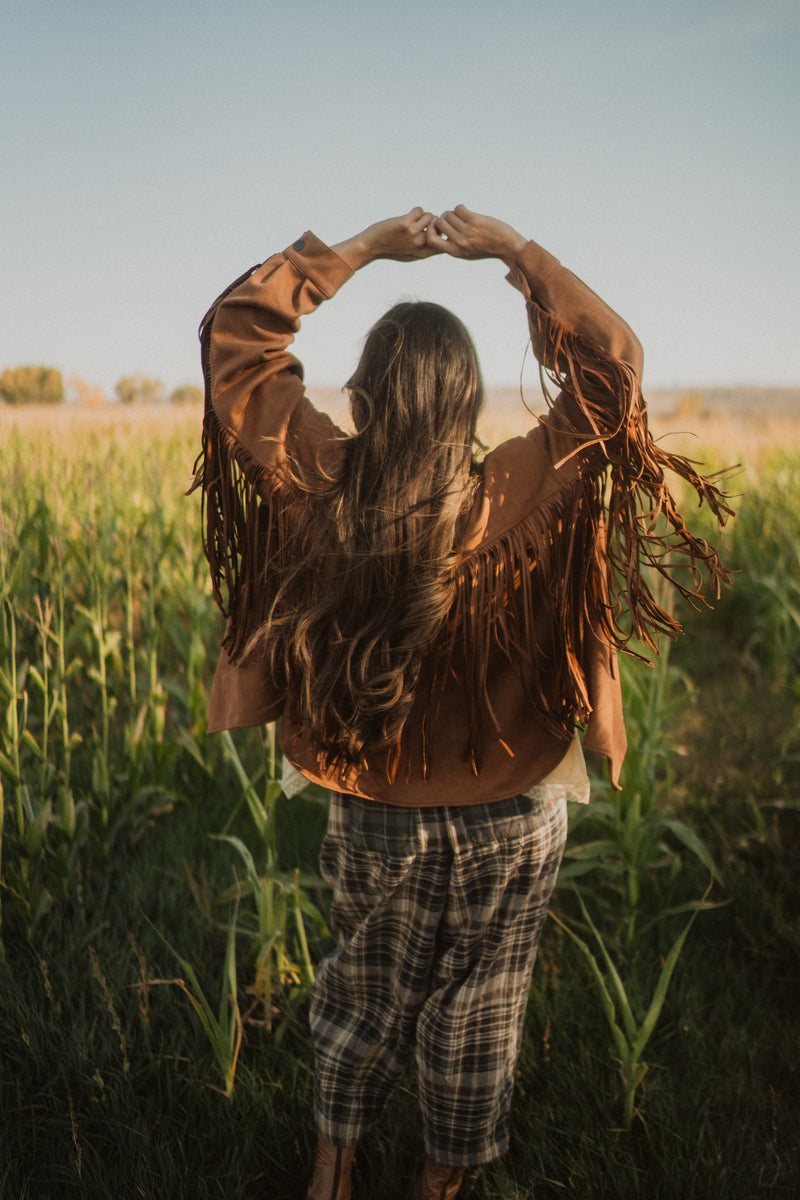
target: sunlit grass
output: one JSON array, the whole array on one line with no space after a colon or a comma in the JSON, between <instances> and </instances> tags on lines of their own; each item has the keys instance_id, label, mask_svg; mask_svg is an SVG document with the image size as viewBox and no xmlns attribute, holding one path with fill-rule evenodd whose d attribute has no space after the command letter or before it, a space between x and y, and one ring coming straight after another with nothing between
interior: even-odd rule
<instances>
[{"instance_id":1,"label":"sunlit grass","mask_svg":"<svg viewBox=\"0 0 800 1200\"><path fill-rule=\"evenodd\" d=\"M326 940L326 895L315 875L326 810L318 795L289 802L277 795L275 747L257 731L226 740L206 734L207 694L220 633L200 549L198 499L183 496L200 439L198 409L0 410L0 777L3 786L2 907L7 963L0 971L0 1196L268 1196L285 1200L301 1195L312 1151L311 1054L303 998ZM621 1089L614 1046L591 966L554 921L546 926L520 1062L510 1157L468 1178L464 1200L571 1196L793 1196L798 1191L797 1092L791 1051L800 1035L796 1007L800 902L794 870L800 788L798 725L800 422L695 416L696 437L674 433L667 445L718 468L743 461L740 512L726 536L726 556L739 573L716 612L682 614L687 631L663 671L690 684L672 709L668 689L629 692L633 799L595 809L608 818L597 866L579 876L587 913L621 982L617 997L634 1053ZM406 1200L421 1145L412 1071L391 1112L358 1152L358 1195ZM521 404L508 410L490 400L483 437L494 444L531 426ZM701 914L678 954L670 954L706 887L711 860L723 875L711 898L725 905ZM585 939L593 936L568 887L560 887L555 912ZM653 430L680 429L681 421L658 417ZM647 1076L641 1070L641 1028L647 1032ZM153 986L175 976L175 951L184 985ZM645 1024L655 996L658 1023Z\"/></svg>"}]
</instances>

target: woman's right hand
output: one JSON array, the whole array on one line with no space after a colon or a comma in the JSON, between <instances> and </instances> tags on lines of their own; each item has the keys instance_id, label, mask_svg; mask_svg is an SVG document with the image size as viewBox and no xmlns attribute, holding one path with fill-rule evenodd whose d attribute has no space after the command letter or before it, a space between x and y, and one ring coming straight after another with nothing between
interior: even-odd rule
<instances>
[{"instance_id":1,"label":"woman's right hand","mask_svg":"<svg viewBox=\"0 0 800 1200\"><path fill-rule=\"evenodd\" d=\"M520 251L529 240L508 224L496 218L472 212L463 205L458 205L454 210L446 212L437 217L428 231L428 241L438 245L442 251L454 257L471 260L498 258L511 267Z\"/></svg>"},{"instance_id":2,"label":"woman's right hand","mask_svg":"<svg viewBox=\"0 0 800 1200\"><path fill-rule=\"evenodd\" d=\"M379 259L407 262L423 259L442 252L442 246L432 243L427 234L435 216L417 206L406 214L378 221L353 237L332 247L339 256L355 270Z\"/></svg>"}]
</instances>

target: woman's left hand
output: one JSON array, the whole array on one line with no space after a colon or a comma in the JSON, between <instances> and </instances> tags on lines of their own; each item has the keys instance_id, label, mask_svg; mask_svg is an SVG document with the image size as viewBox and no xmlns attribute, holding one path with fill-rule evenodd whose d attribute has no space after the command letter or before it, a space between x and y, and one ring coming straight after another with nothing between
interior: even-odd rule
<instances>
[{"instance_id":1,"label":"woman's left hand","mask_svg":"<svg viewBox=\"0 0 800 1200\"><path fill-rule=\"evenodd\" d=\"M434 220L434 214L417 207L406 214L376 222L355 236L331 247L354 271L378 259L407 262L423 259L442 252L441 245L429 240L428 231Z\"/></svg>"}]
</instances>

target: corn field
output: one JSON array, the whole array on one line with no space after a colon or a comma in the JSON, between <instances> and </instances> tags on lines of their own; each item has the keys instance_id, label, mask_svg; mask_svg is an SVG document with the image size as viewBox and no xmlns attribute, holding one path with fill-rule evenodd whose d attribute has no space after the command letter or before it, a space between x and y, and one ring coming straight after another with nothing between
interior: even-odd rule
<instances>
[{"instance_id":1,"label":"corn field","mask_svg":"<svg viewBox=\"0 0 800 1200\"><path fill-rule=\"evenodd\" d=\"M89 843L105 857L117 842L184 798L187 760L205 763L203 667L214 627L188 505L180 494L189 450L185 438L173 433L154 454L152 443L136 446L140 432L111 421L38 431L16 428L5 438L0 523L0 685L4 715L0 753L4 797L2 898L32 931L52 903L80 889L81 851Z\"/></svg>"},{"instance_id":2,"label":"corn field","mask_svg":"<svg viewBox=\"0 0 800 1200\"><path fill-rule=\"evenodd\" d=\"M139 1000L166 982L202 1032L219 1088L230 1100L251 1024L279 1043L313 980L315 962L329 943L324 890L313 869L299 867L279 846L280 761L273 728L241 738L206 734L207 696L221 630L201 553L197 499L184 497L199 440L199 412L145 408L124 412L0 413L0 880L0 956L22 940L36 953L54 914L80 912L90 872L110 871L134 848L214 789L225 791L231 818L208 828L228 872L204 904L225 948L215 975L201 977L184 946L180 926L155 930L180 978L158 978L139 960ZM800 796L800 451L759 449L731 490L744 492L724 546L736 581L711 614L686 613L681 618L703 646L714 638L737 658L740 688L768 686L783 717L757 778L740 783L753 819L736 841L715 832L714 781L687 766L684 741L708 744L713 715L697 706L704 667L679 645L649 668L625 662L623 679L631 746L619 795L595 781L595 804L575 813L553 912L564 938L560 951L582 958L607 1030L610 1054L623 1064L620 1090L609 1105L628 1130L638 1115L647 1067L643 1054L658 1022L691 925L712 919L737 856L767 843L777 810L797 813ZM647 957L656 926L666 928L644 988L627 975ZM129 1046L96 955L91 966L114 1020L129 1070ZM683 802L691 791L712 815L698 831ZM675 894L675 882L682 874L697 880L692 893ZM203 889L187 865L188 888L198 897Z\"/></svg>"},{"instance_id":3,"label":"corn field","mask_svg":"<svg viewBox=\"0 0 800 1200\"><path fill-rule=\"evenodd\" d=\"M184 497L196 440L196 419L152 409L122 418L60 420L53 429L13 428L5 441L0 522L0 701L4 714L0 743L3 803L1 921L15 920L32 936L53 904L80 901L82 875L88 861L107 861L179 805L190 805L199 775L214 778L225 760L233 764L265 855L261 875L242 841L230 839L248 869L243 886L232 884L232 893L252 895L255 905L256 973L267 1014L272 1017L272 990L286 982L309 983L313 975L303 922L296 918L289 934L286 926L302 908L324 933L324 920L300 888L300 879L277 872L270 812L279 791L273 729L266 730L261 760L245 766L231 740L206 737L207 653L213 653L219 631L198 540L197 505ZM246 771L274 776L257 792ZM291 953L291 941L299 941L300 961Z\"/></svg>"}]
</instances>

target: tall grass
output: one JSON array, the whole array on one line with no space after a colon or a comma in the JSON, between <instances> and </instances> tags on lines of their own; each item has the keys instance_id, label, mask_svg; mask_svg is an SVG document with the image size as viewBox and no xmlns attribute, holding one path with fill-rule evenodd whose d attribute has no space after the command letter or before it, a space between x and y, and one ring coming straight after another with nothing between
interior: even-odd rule
<instances>
[{"instance_id":1,"label":"tall grass","mask_svg":"<svg viewBox=\"0 0 800 1200\"><path fill-rule=\"evenodd\" d=\"M185 433L170 437L156 452L132 453L125 430L107 423L99 428L75 428L71 445L47 428L32 438L16 427L6 436L2 463L0 529L0 691L6 715L0 735L0 769L11 792L4 824L5 900L31 930L57 895L74 894L80 883L76 862L80 844L89 842L106 857L119 837L130 838L161 811L188 799L190 753L202 742L204 754L215 754L204 742L205 696L200 670L206 646L214 642L214 621L183 490L188 458Z\"/></svg>"},{"instance_id":2,"label":"tall grass","mask_svg":"<svg viewBox=\"0 0 800 1200\"><path fill-rule=\"evenodd\" d=\"M310 1124L311 1049L304 1023L304 996L327 941L326 896L314 869L326 813L317 796L288 803L279 795L275 744L258 731L230 738L207 736L207 691L219 629L199 548L196 505L183 496L196 446L198 414L143 410L95 416L58 413L41 429L30 414L0 413L4 450L0 466L0 940L7 952L0 991L0 1195L300 1196L314 1136ZM793 1195L800 1177L793 1132L797 1109L789 1046L800 1033L793 1000L800 977L797 888L792 875L800 797L798 572L800 455L759 453L757 468L749 468L725 555L739 575L713 615L685 612L687 638L653 668L625 668L631 750L621 796L596 789L596 804L575 816L555 914L594 957L594 965L555 921L545 931L520 1067L512 1151L507 1162L469 1176L465 1197L518 1197L566 1195ZM356 1170L361 1195L405 1196L420 1147L412 1072L389 1119L372 1135ZM712 865L720 878L712 898L723 906L701 914L686 938L687 912L697 912ZM610 1052L624 1060L622 1124L619 1081ZM602 1003L614 1001L619 1042ZM579 886L583 912L566 884Z\"/></svg>"}]
</instances>

